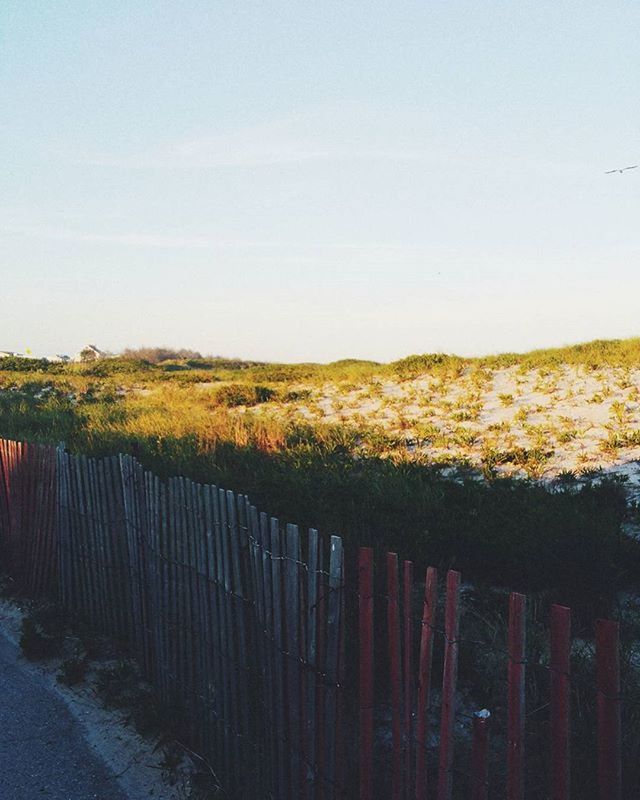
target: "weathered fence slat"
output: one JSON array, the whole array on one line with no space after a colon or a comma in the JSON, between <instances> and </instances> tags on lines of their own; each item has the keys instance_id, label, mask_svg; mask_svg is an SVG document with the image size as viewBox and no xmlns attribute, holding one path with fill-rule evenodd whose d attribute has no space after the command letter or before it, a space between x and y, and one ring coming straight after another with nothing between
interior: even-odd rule
<instances>
[{"instance_id":1,"label":"weathered fence slat","mask_svg":"<svg viewBox=\"0 0 640 800\"><path fill-rule=\"evenodd\" d=\"M450 570L447 575L446 590L444 659L442 689L438 784L437 800L450 800L452 793L452 772L454 749L453 735L455 720L455 697L457 682L458 656L459 604L460 573Z\"/></svg>"},{"instance_id":2,"label":"weathered fence slat","mask_svg":"<svg viewBox=\"0 0 640 800\"><path fill-rule=\"evenodd\" d=\"M59 598L63 608L69 609L72 605L71 601L72 593L71 585L72 577L69 510L68 509L70 500L68 492L68 455L62 447L58 447L57 452L57 473L58 477L57 486L57 526L58 530L57 534L59 546L58 554L60 579L59 586Z\"/></svg>"},{"instance_id":3,"label":"weathered fence slat","mask_svg":"<svg viewBox=\"0 0 640 800\"><path fill-rule=\"evenodd\" d=\"M99 625L104 619L101 606L101 595L100 586L101 582L99 554L99 530L98 511L95 500L95 486L92 466L94 460L82 455L82 491L84 495L85 511L85 525L87 548L87 561L86 570L89 577L89 590L91 595L92 615L97 620Z\"/></svg>"},{"instance_id":4,"label":"weathered fence slat","mask_svg":"<svg viewBox=\"0 0 640 800\"><path fill-rule=\"evenodd\" d=\"M194 507L193 482L183 478L181 487L184 506L183 568L185 585L185 599L186 603L185 612L186 634L186 676L189 700L188 712L190 735L193 738L197 737L197 725L200 712L201 701L198 696L198 684L196 672L196 666L198 662L198 611L195 562L195 523L196 511Z\"/></svg>"},{"instance_id":5,"label":"weathered fence slat","mask_svg":"<svg viewBox=\"0 0 640 800\"><path fill-rule=\"evenodd\" d=\"M271 737L264 724L267 714L267 706L269 693L268 682L268 657L265 636L264 579L262 556L263 543L258 512L256 507L250 504L249 498L245 498L245 516L248 532L247 550L249 562L249 578L247 584L247 595L251 600L249 653L253 653L255 662L250 687L250 707L257 710L250 715L251 733L251 741L258 744L258 752L254 755L256 792L260 786L264 790L271 785L271 777L269 773L268 742Z\"/></svg>"},{"instance_id":6,"label":"weathered fence slat","mask_svg":"<svg viewBox=\"0 0 640 800\"><path fill-rule=\"evenodd\" d=\"M37 510L34 514L34 499L37 506L37 493L36 472L37 466L38 446L30 444L27 448L27 455L25 462L24 507L25 511L22 524L27 533L26 537L21 534L19 542L19 556L24 566L24 576L25 584L28 588L31 583L33 550L34 540L38 532L38 525Z\"/></svg>"},{"instance_id":7,"label":"weathered fence slat","mask_svg":"<svg viewBox=\"0 0 640 800\"><path fill-rule=\"evenodd\" d=\"M113 635L117 635L117 626L116 621L119 602L117 585L118 577L115 570L115 560L113 542L110 521L110 506L105 473L105 463L104 459L95 460L95 471L96 489L101 505L101 548L103 560L103 582L105 597L105 629Z\"/></svg>"},{"instance_id":8,"label":"weathered fence slat","mask_svg":"<svg viewBox=\"0 0 640 800\"><path fill-rule=\"evenodd\" d=\"M182 681L185 688L184 693L186 725L191 735L193 730L193 720L195 713L195 702L193 680L193 627L191 581L191 571L189 561L190 527L190 510L188 506L188 488L189 482L181 476L176 482L179 517L179 533L177 537L178 551L177 558L179 567L181 624L181 637L180 656Z\"/></svg>"},{"instance_id":9,"label":"weathered fence slat","mask_svg":"<svg viewBox=\"0 0 640 800\"><path fill-rule=\"evenodd\" d=\"M278 743L277 760L277 787L278 797L287 798L289 793L288 773L286 766L285 746L287 739L285 717L285 678L284 645L282 614L282 601L283 603L281 539L278 519L270 518L270 530L271 570L272 575L271 586L273 607L272 611L273 627L273 635L272 639L274 658L275 708L275 730Z\"/></svg>"},{"instance_id":10,"label":"weathered fence slat","mask_svg":"<svg viewBox=\"0 0 640 800\"><path fill-rule=\"evenodd\" d=\"M318 639L320 584L320 572L322 565L322 545L318 531L310 528L308 535L307 615L306 620L307 630L306 653L307 666L305 691L306 695L305 704L306 777L305 796L308 800L314 800L316 792L316 783L318 775L317 748L318 706L317 679L319 663Z\"/></svg>"},{"instance_id":11,"label":"weathered fence slat","mask_svg":"<svg viewBox=\"0 0 640 800\"><path fill-rule=\"evenodd\" d=\"M278 780L278 773L277 769L279 748L280 743L278 737L273 735L273 722L276 718L276 710L277 704L274 673L276 668L275 661L275 649L273 645L273 610L272 587L271 546L269 520L265 513L260 513L258 521L261 547L258 553L262 578L263 625L262 636L264 657L265 661L264 666L265 681L264 688L264 734L265 750L267 754L268 785L273 792Z\"/></svg>"},{"instance_id":12,"label":"weathered fence slat","mask_svg":"<svg viewBox=\"0 0 640 800\"><path fill-rule=\"evenodd\" d=\"M340 537L331 536L330 552L326 634L326 661L325 672L327 684L325 695L325 731L324 742L325 750L324 769L325 799L332 800L338 796L336 776L337 776L337 760L336 745L339 738L338 724L339 714L338 703L339 697L338 686L340 665L339 660L342 625L344 567L342 541Z\"/></svg>"},{"instance_id":13,"label":"weathered fence slat","mask_svg":"<svg viewBox=\"0 0 640 800\"><path fill-rule=\"evenodd\" d=\"M220 505L221 491L216 487L210 487L210 498L213 517L213 560L211 568L215 575L215 591L217 611L217 624L216 649L219 674L218 691L220 699L218 703L222 761L225 769L231 770L234 764L235 750L234 738L230 725L232 710L230 676L230 664L228 650L229 627L228 622L228 607L224 571L224 554L223 541L224 535Z\"/></svg>"},{"instance_id":14,"label":"weathered fence slat","mask_svg":"<svg viewBox=\"0 0 640 800\"><path fill-rule=\"evenodd\" d=\"M76 612L81 611L83 599L81 571L82 563L82 545L80 539L80 530L78 522L79 503L77 499L76 479L77 465L75 459L70 458L68 462L68 503L69 525L69 537L71 556L71 584L72 610Z\"/></svg>"},{"instance_id":15,"label":"weathered fence slat","mask_svg":"<svg viewBox=\"0 0 640 800\"><path fill-rule=\"evenodd\" d=\"M154 501L156 525L155 536L155 582L157 618L157 674L163 702L166 702L169 695L168 648L167 640L170 632L168 622L166 578L168 574L166 560L166 547L165 543L166 531L166 496L164 483L154 475Z\"/></svg>"},{"instance_id":16,"label":"weathered fence slat","mask_svg":"<svg viewBox=\"0 0 640 800\"><path fill-rule=\"evenodd\" d=\"M83 466L81 456L73 460L72 479L73 492L74 540L77 547L78 558L77 569L77 582L79 590L78 601L78 611L89 616L94 616L93 601L93 595L91 591L91 571L89 567L89 546L88 537L85 532L87 511L84 498L83 487Z\"/></svg>"},{"instance_id":17,"label":"weathered fence slat","mask_svg":"<svg viewBox=\"0 0 640 800\"><path fill-rule=\"evenodd\" d=\"M120 468L122 483L124 507L124 518L129 569L129 581L132 604L132 635L131 639L134 644L136 654L141 663L144 663L143 633L144 629L144 618L142 606L142 588L138 540L139 532L138 523L137 494L135 488L134 464L131 455L121 455L120 460Z\"/></svg>"},{"instance_id":18,"label":"weathered fence slat","mask_svg":"<svg viewBox=\"0 0 640 800\"><path fill-rule=\"evenodd\" d=\"M287 659L286 666L288 725L288 736L290 755L290 791L292 798L300 798L302 794L301 789L301 767L300 750L303 739L301 725L301 673L300 669L302 657L299 626L300 622L300 598L298 574L298 564L301 558L298 526L287 524L285 534L285 607Z\"/></svg>"},{"instance_id":19,"label":"weathered fence slat","mask_svg":"<svg viewBox=\"0 0 640 800\"><path fill-rule=\"evenodd\" d=\"M227 504L227 495L224 489L218 489L220 523L222 582L224 588L223 597L223 605L225 616L225 642L224 647L225 661L226 687L228 695L228 711L225 724L231 752L231 774L237 783L239 773L243 768L241 749L241 731L240 694L243 689L239 672L239 663L237 653L238 641L235 635L235 615L236 611L234 598L230 535Z\"/></svg>"},{"instance_id":20,"label":"weathered fence slat","mask_svg":"<svg viewBox=\"0 0 640 800\"><path fill-rule=\"evenodd\" d=\"M404 689L404 720L403 724L404 742L404 763L403 767L405 790L405 795L409 800L410 788L413 784L412 778L413 732L413 717L414 703L413 680L413 616L412 601L413 579L413 565L412 561L404 560L403 565L403 634L404 638L403 649L404 654L403 665L404 675L403 679Z\"/></svg>"},{"instance_id":21,"label":"weathered fence slat","mask_svg":"<svg viewBox=\"0 0 640 800\"><path fill-rule=\"evenodd\" d=\"M416 721L416 751L415 762L416 766L415 791L415 800L422 800L426 797L427 779L426 765L427 745L427 726L430 701L430 693L436 608L437 608L437 571L430 566L426 572L421 626L418 678L418 691Z\"/></svg>"},{"instance_id":22,"label":"weathered fence slat","mask_svg":"<svg viewBox=\"0 0 640 800\"><path fill-rule=\"evenodd\" d=\"M240 534L238 526L236 503L234 493L227 490L227 521L231 571L229 575L229 602L233 623L231 643L233 649L235 698L237 711L236 740L244 768L237 778L244 783L252 777L247 766L249 755L248 748L248 703L246 683L248 677L247 664L245 606L244 605L244 591L242 579L242 568L240 560Z\"/></svg>"},{"instance_id":23,"label":"weathered fence slat","mask_svg":"<svg viewBox=\"0 0 640 800\"><path fill-rule=\"evenodd\" d=\"M212 702L210 684L214 679L213 654L213 643L211 635L212 622L211 618L213 609L209 594L209 587L207 563L207 540L210 534L205 503L205 487L194 483L195 504L197 519L199 524L196 528L195 545L198 612L199 628L197 638L199 650L199 661L197 666L200 701L200 735L202 752L214 752L214 739L215 723L211 712Z\"/></svg>"},{"instance_id":24,"label":"weathered fence slat","mask_svg":"<svg viewBox=\"0 0 640 800\"><path fill-rule=\"evenodd\" d=\"M163 619L160 564L159 557L160 542L159 491L159 480L149 472L145 472L145 484L146 512L148 524L147 569L148 574L149 616L150 635L152 640L152 660L151 669L152 681L160 687L163 680L162 665L162 633Z\"/></svg>"},{"instance_id":25,"label":"weathered fence slat","mask_svg":"<svg viewBox=\"0 0 640 800\"><path fill-rule=\"evenodd\" d=\"M30 527L27 531L26 541L23 542L23 548L28 566L27 581L28 591L33 594L37 586L43 584L39 581L42 564L42 557L44 530L44 489L46 465L44 461L44 449L41 445L32 450L29 467L30 477L29 499L31 507L29 517Z\"/></svg>"},{"instance_id":26,"label":"weathered fence slat","mask_svg":"<svg viewBox=\"0 0 640 800\"><path fill-rule=\"evenodd\" d=\"M179 536L175 479L170 479L167 484L167 506L166 555L168 570L168 605L171 635L169 639L169 666L168 671L170 679L170 703L175 709L179 704L180 700L178 692L178 687L182 677L179 658L179 647L181 639L181 624L177 556L177 542Z\"/></svg>"},{"instance_id":27,"label":"weathered fence slat","mask_svg":"<svg viewBox=\"0 0 640 800\"><path fill-rule=\"evenodd\" d=\"M131 629L132 620L131 609L132 588L129 582L129 567L125 521L124 500L119 459L116 455L105 460L105 469L107 480L110 534L114 552L116 576L117 620L117 635L122 639L133 641Z\"/></svg>"},{"instance_id":28,"label":"weathered fence slat","mask_svg":"<svg viewBox=\"0 0 640 800\"><path fill-rule=\"evenodd\" d=\"M213 507L212 487L202 486L205 533L204 540L205 601L208 611L206 619L208 646L208 673L206 677L207 693L207 707L209 714L211 741L210 752L215 754L214 766L224 765L224 737L222 695L222 670L220 636L221 630L218 589L216 575L215 522Z\"/></svg>"},{"instance_id":29,"label":"weathered fence slat","mask_svg":"<svg viewBox=\"0 0 640 800\"><path fill-rule=\"evenodd\" d=\"M104 546L104 512L98 476L98 465L96 459L89 459L87 464L88 470L88 483L90 492L91 514L93 533L93 548L92 557L96 566L96 591L100 625L103 630L108 629L108 597L106 584L108 572Z\"/></svg>"}]
</instances>

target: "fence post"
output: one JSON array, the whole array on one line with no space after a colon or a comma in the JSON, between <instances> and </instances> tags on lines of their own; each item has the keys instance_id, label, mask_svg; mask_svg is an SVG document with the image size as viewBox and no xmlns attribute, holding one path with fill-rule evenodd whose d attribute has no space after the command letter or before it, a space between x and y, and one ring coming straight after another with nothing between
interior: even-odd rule
<instances>
[{"instance_id":1,"label":"fence post","mask_svg":"<svg viewBox=\"0 0 640 800\"><path fill-rule=\"evenodd\" d=\"M596 655L598 770L599 796L602 800L621 800L622 793L621 760L621 721L619 643L619 623L609 620L596 620Z\"/></svg>"},{"instance_id":2,"label":"fence post","mask_svg":"<svg viewBox=\"0 0 640 800\"><path fill-rule=\"evenodd\" d=\"M399 593L398 566L398 557L396 553L387 553L387 582L388 604L387 613L388 629L389 663L392 715L392 744L393 748L392 765L392 787L391 796L392 800L399 800L402 796L402 746L401 659Z\"/></svg>"},{"instance_id":3,"label":"fence post","mask_svg":"<svg viewBox=\"0 0 640 800\"><path fill-rule=\"evenodd\" d=\"M570 745L570 663L571 609L554 604L551 608L551 639L550 643L551 669L551 800L569 800L570 786L569 751Z\"/></svg>"},{"instance_id":4,"label":"fence post","mask_svg":"<svg viewBox=\"0 0 640 800\"><path fill-rule=\"evenodd\" d=\"M417 712L416 717L416 765L415 796L416 800L424 800L426 793L426 761L427 739L427 718L430 702L430 690L435 616L437 603L437 570L429 566L426 572L419 659Z\"/></svg>"},{"instance_id":5,"label":"fence post","mask_svg":"<svg viewBox=\"0 0 640 800\"><path fill-rule=\"evenodd\" d=\"M508 709L507 732L507 800L524 800L524 737L525 705L525 616L526 596L513 592L509 597L508 665Z\"/></svg>"},{"instance_id":6,"label":"fence post","mask_svg":"<svg viewBox=\"0 0 640 800\"><path fill-rule=\"evenodd\" d=\"M442 690L442 701L440 738L438 789L437 796L438 800L450 800L452 792L453 738L455 719L455 697L457 678L459 611L459 599L460 573L450 570L447 575L445 618L445 643Z\"/></svg>"},{"instance_id":7,"label":"fence post","mask_svg":"<svg viewBox=\"0 0 640 800\"><path fill-rule=\"evenodd\" d=\"M471 800L487 800L488 796L488 727L490 714L486 709L474 714L473 725L472 759L471 770Z\"/></svg>"},{"instance_id":8,"label":"fence post","mask_svg":"<svg viewBox=\"0 0 640 800\"><path fill-rule=\"evenodd\" d=\"M360 800L373 800L373 790L374 678L373 603L373 550L369 548L359 548L359 579L358 588L359 610L359 688L360 722L359 759Z\"/></svg>"}]
</instances>

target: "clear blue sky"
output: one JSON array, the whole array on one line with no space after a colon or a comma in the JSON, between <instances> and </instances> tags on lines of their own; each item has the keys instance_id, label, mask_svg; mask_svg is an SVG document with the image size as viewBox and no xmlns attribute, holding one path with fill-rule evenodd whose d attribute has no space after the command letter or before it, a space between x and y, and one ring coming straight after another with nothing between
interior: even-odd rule
<instances>
[{"instance_id":1,"label":"clear blue sky","mask_svg":"<svg viewBox=\"0 0 640 800\"><path fill-rule=\"evenodd\" d=\"M640 163L640 5L636 2L387 2L246 2L225 0L158 2L4 0L0 8L2 122L0 348L44 353L74 351L88 341L111 350L137 345L172 344L220 354L288 360L368 357L385 360L416 352L443 350L466 354L525 348L592 338L640 334L640 170L604 176L605 169Z\"/></svg>"}]
</instances>

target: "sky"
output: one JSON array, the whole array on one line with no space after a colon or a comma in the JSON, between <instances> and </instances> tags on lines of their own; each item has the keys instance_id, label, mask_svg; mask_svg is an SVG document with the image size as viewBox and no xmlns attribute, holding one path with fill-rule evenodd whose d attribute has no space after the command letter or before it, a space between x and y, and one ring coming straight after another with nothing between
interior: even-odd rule
<instances>
[{"instance_id":1,"label":"sky","mask_svg":"<svg viewBox=\"0 0 640 800\"><path fill-rule=\"evenodd\" d=\"M89 342L111 351L134 346L174 345L213 354L282 361L326 361L351 357L390 360L414 353L445 351L469 355L556 345L591 339L640 335L640 169L606 176L606 170L640 163L640 5L636 2L398 1L146 1L3 0L0 17L0 348L38 354L73 353Z\"/></svg>"}]
</instances>

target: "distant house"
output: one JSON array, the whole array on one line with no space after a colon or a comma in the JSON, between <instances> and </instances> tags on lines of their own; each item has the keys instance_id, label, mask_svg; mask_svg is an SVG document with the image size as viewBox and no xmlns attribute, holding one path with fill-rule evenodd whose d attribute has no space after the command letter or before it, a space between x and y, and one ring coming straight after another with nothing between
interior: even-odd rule
<instances>
[{"instance_id":1,"label":"distant house","mask_svg":"<svg viewBox=\"0 0 640 800\"><path fill-rule=\"evenodd\" d=\"M26 359L30 359L35 360L37 357L32 354L31 351L27 351L27 353L22 353L10 351L0 351L0 358L9 358Z\"/></svg>"},{"instance_id":2,"label":"distant house","mask_svg":"<svg viewBox=\"0 0 640 800\"><path fill-rule=\"evenodd\" d=\"M47 361L54 363L68 363L71 361L71 357L67 355L61 354L57 354L52 356L47 357Z\"/></svg>"},{"instance_id":3,"label":"distant house","mask_svg":"<svg viewBox=\"0 0 640 800\"><path fill-rule=\"evenodd\" d=\"M7 358L30 359L36 358L30 353L26 354L17 352L9 351L0 351L0 358Z\"/></svg>"},{"instance_id":4,"label":"distant house","mask_svg":"<svg viewBox=\"0 0 640 800\"><path fill-rule=\"evenodd\" d=\"M91 344L84 347L73 359L74 363L89 363L100 360L108 356L108 354L98 348L94 345Z\"/></svg>"}]
</instances>

